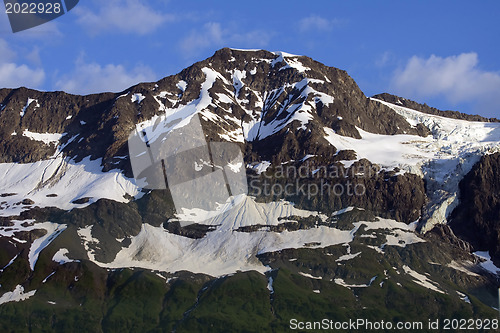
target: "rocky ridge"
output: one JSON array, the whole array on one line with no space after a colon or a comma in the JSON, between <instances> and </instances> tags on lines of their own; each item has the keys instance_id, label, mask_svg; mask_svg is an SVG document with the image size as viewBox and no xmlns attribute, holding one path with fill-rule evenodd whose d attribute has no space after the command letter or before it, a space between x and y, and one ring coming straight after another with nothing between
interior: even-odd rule
<instances>
[{"instance_id":1,"label":"rocky ridge","mask_svg":"<svg viewBox=\"0 0 500 333\"><path fill-rule=\"evenodd\" d=\"M500 120L496 118L489 118L478 115L472 115L456 111L446 110L440 110L436 108L408 99L387 93L383 93L372 96L373 98L385 101L393 104L398 105L428 114L446 117L450 118L470 121L491 122L500 122Z\"/></svg>"}]
</instances>

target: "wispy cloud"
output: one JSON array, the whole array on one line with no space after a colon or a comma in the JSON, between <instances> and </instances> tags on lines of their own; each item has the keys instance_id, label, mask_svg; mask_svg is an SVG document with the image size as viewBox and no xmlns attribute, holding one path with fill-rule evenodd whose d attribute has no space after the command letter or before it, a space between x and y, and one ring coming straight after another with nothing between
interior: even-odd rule
<instances>
[{"instance_id":1,"label":"wispy cloud","mask_svg":"<svg viewBox=\"0 0 500 333\"><path fill-rule=\"evenodd\" d=\"M403 68L396 71L392 79L392 88L405 96L411 96L420 98L433 97L445 97L450 103L455 104L464 102L477 104L478 107L489 113L494 112L500 113L500 108L497 101L500 94L500 73L484 71L478 67L479 62L477 53L472 52L446 57L432 55L427 59L416 56L411 57Z\"/></svg>"},{"instance_id":2,"label":"wispy cloud","mask_svg":"<svg viewBox=\"0 0 500 333\"><path fill-rule=\"evenodd\" d=\"M324 32L333 30L333 28L341 22L337 19L326 19L320 16L316 15L311 15L304 18L299 21L299 28L301 32L312 31L322 31Z\"/></svg>"},{"instance_id":3,"label":"wispy cloud","mask_svg":"<svg viewBox=\"0 0 500 333\"><path fill-rule=\"evenodd\" d=\"M385 51L385 52L381 54L376 58L375 62L375 66L380 67L385 67L394 62L396 58L395 57L393 53L389 51Z\"/></svg>"},{"instance_id":4,"label":"wispy cloud","mask_svg":"<svg viewBox=\"0 0 500 333\"><path fill-rule=\"evenodd\" d=\"M85 62L83 54L77 60L73 71L60 77L55 83L55 87L70 93L79 94L87 94L111 91L116 92L123 90L137 83L156 80L156 76L150 68L146 66L138 65L131 69L126 69L123 65L117 64L109 64L103 65L93 62L89 63Z\"/></svg>"},{"instance_id":5,"label":"wispy cloud","mask_svg":"<svg viewBox=\"0 0 500 333\"><path fill-rule=\"evenodd\" d=\"M0 39L0 63L4 63L10 61L14 59L16 55L16 53L11 49L6 41L2 39Z\"/></svg>"},{"instance_id":6,"label":"wispy cloud","mask_svg":"<svg viewBox=\"0 0 500 333\"><path fill-rule=\"evenodd\" d=\"M25 57L28 61L35 65L40 66L42 65L42 63L40 55L40 50L38 46L34 46L31 52L27 53Z\"/></svg>"},{"instance_id":7,"label":"wispy cloud","mask_svg":"<svg viewBox=\"0 0 500 333\"><path fill-rule=\"evenodd\" d=\"M174 16L170 14L160 12L148 6L148 2L140 0L109 0L104 2L100 1L95 7L96 11L82 5L75 7L74 11L78 17L77 22L83 26L92 35L94 35L111 32L122 32L143 35L154 31L166 22L174 20Z\"/></svg>"},{"instance_id":8,"label":"wispy cloud","mask_svg":"<svg viewBox=\"0 0 500 333\"><path fill-rule=\"evenodd\" d=\"M189 35L180 42L180 48L184 53L188 57L196 56L201 50L211 47L220 47L225 46L244 47L257 48L267 46L272 36L271 32L260 30L254 30L246 32L238 32L227 28L223 28L221 24L217 22L207 22L200 30L192 30Z\"/></svg>"},{"instance_id":9,"label":"wispy cloud","mask_svg":"<svg viewBox=\"0 0 500 333\"><path fill-rule=\"evenodd\" d=\"M10 48L6 41L0 38L0 87L16 88L20 86L26 86L32 88L39 88L45 79L45 71L41 68L32 68L25 64L18 64L15 60L17 56L16 52Z\"/></svg>"}]
</instances>

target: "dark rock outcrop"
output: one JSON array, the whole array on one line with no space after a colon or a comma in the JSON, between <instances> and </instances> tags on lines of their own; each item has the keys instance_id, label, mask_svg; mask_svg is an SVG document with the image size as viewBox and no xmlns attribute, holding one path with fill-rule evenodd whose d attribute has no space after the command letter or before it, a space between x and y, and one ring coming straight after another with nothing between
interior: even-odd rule
<instances>
[{"instance_id":1,"label":"dark rock outcrop","mask_svg":"<svg viewBox=\"0 0 500 333\"><path fill-rule=\"evenodd\" d=\"M168 232L189 238L194 239L199 239L205 237L206 234L211 231L213 231L217 228L214 226L198 224L192 224L185 226L181 226L178 221L168 221L170 222L165 222L163 226Z\"/></svg>"},{"instance_id":2,"label":"dark rock outcrop","mask_svg":"<svg viewBox=\"0 0 500 333\"><path fill-rule=\"evenodd\" d=\"M485 155L481 159L463 179L460 183L460 203L451 214L450 221L450 225L456 234L465 240L471 243L475 251L489 251L496 265L500 267L500 153L496 153L491 155Z\"/></svg>"},{"instance_id":3,"label":"dark rock outcrop","mask_svg":"<svg viewBox=\"0 0 500 333\"><path fill-rule=\"evenodd\" d=\"M320 155L308 158L304 163L299 161L284 165L272 166L264 173L260 175L249 173L249 194L256 196L258 200L268 202L282 199L293 202L302 209L315 210L329 213L350 206L361 208L371 211L379 216L409 223L416 221L420 216L422 207L426 201L425 186L422 178L413 174L398 174L397 170L390 171L380 170L380 167L364 159L355 162L348 168L344 167L341 163L333 161L331 157Z\"/></svg>"}]
</instances>

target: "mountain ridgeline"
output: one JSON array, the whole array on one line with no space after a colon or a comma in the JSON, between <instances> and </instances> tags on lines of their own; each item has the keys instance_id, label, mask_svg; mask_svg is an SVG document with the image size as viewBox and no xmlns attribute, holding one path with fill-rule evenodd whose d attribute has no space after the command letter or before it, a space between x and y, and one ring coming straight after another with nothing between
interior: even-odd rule
<instances>
[{"instance_id":1,"label":"mountain ridgeline","mask_svg":"<svg viewBox=\"0 0 500 333\"><path fill-rule=\"evenodd\" d=\"M350 155L345 152L336 157L337 149L325 140L324 127L331 128L338 134L354 138L361 138L357 128L370 132L389 135L406 133L420 135L429 134L424 126L412 127L398 114L386 106L366 98L354 81L345 71L323 65L307 57L293 58L265 51L240 51L222 48L212 57L195 64L176 75L165 78L155 83L142 83L117 94L108 93L85 96L76 96L58 92L39 92L23 88L1 90L0 136L3 142L1 156L2 162L33 162L51 157L55 152L56 146L22 136L24 131L40 133L66 133L61 139L62 153L78 161L87 156L92 159L101 158L104 171L120 167L128 177L132 176L129 160L115 157L128 155L127 139L136 124L168 109L179 108L197 99L207 76L202 69L209 68L218 75L208 92L212 102L202 111L213 116L201 118L203 127L208 140L221 141L225 133L239 133L229 139L240 144L248 163L269 159L275 165L293 160L299 160L308 155L317 155L308 163L325 164L331 159ZM396 182L385 182L382 175L376 175L376 179L369 180L368 188L378 190L364 204L346 197L335 203L326 201L317 205L331 206L333 210L352 205L362 206L382 213L392 211L390 215L406 221L415 221L423 201L423 183L412 177L400 176ZM415 194L413 198L407 197L402 201L401 189ZM259 124L247 132L244 124ZM140 94L142 101L133 100L132 94ZM311 119L302 124L301 115ZM185 88L178 85L185 81Z\"/></svg>"},{"instance_id":2,"label":"mountain ridgeline","mask_svg":"<svg viewBox=\"0 0 500 333\"><path fill-rule=\"evenodd\" d=\"M58 92L42 92L24 88L0 90L0 209L0 316L6 320L0 326L5 332L18 324L36 332L36 322L52 322L50 331L62 331L82 327L89 331L193 331L211 327L216 330L253 331L287 331L287 320L300 313L315 318L382 318L408 320L462 316L493 317L498 276L475 252L486 253L500 267L499 226L500 122L495 119L442 110L386 93L367 98L346 71L324 65L308 57L261 50L239 50L226 48L178 73L155 82L137 84L121 92L81 96ZM145 189L135 180L129 152L129 136L140 127L160 131L198 114L207 142L230 142L242 150L249 194L236 197L234 209L219 215L176 211L170 189ZM249 311L245 306L249 293L253 295ZM190 216L197 223L184 224ZM139 303L144 312L133 310Z\"/></svg>"}]
</instances>

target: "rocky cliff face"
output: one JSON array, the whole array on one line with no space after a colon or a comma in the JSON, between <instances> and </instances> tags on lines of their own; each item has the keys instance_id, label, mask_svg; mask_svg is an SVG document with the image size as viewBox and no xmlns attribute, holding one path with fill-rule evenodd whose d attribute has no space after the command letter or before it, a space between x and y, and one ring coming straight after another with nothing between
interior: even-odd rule
<instances>
[{"instance_id":1,"label":"rocky cliff face","mask_svg":"<svg viewBox=\"0 0 500 333\"><path fill-rule=\"evenodd\" d=\"M489 251L495 263L500 266L500 153L496 153L491 155L485 155L460 182L460 204L454 210L450 218L450 224L453 229L459 236L471 243L475 251Z\"/></svg>"}]
</instances>

